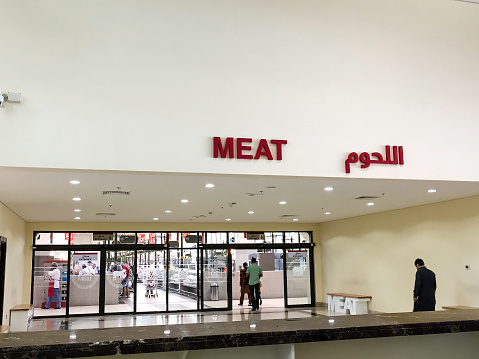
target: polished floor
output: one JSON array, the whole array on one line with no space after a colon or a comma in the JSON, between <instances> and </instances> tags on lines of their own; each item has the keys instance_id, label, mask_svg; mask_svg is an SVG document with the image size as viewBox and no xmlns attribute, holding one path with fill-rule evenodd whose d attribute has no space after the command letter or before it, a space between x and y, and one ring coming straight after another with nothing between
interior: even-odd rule
<instances>
[{"instance_id":1,"label":"polished floor","mask_svg":"<svg viewBox=\"0 0 479 359\"><path fill-rule=\"evenodd\" d=\"M250 307L247 305L240 306L234 303L235 307L230 311L225 311L181 313L136 314L126 315L84 316L80 317L60 318L43 318L33 319L29 327L28 331L44 331L67 330L109 328L162 325L171 326L181 324L190 324L220 322L224 322L247 321L254 322L262 320L271 320L278 319L291 320L316 316L336 316L341 314L329 312L326 307L301 308L289 309L284 308L282 301L265 299L259 311L252 312Z\"/></svg>"}]
</instances>

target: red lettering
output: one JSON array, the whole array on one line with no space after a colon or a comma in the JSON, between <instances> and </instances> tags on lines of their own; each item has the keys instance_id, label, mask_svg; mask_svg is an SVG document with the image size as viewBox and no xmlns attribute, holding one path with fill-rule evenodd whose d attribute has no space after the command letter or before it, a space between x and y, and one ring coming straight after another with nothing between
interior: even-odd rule
<instances>
[{"instance_id":1,"label":"red lettering","mask_svg":"<svg viewBox=\"0 0 479 359\"><path fill-rule=\"evenodd\" d=\"M259 159L260 156L265 156L269 159L267 160L273 160L273 157L269 148L268 143L266 139L261 139L259 143L258 148L255 155L254 159L256 160Z\"/></svg>"},{"instance_id":2,"label":"red lettering","mask_svg":"<svg viewBox=\"0 0 479 359\"><path fill-rule=\"evenodd\" d=\"M245 143L251 143L253 139L249 138L237 138L236 143L237 149L236 147L237 154L236 158L241 159L253 159L253 156L250 154L243 154L243 151L249 151L251 150L251 146L245 145L242 144Z\"/></svg>"},{"instance_id":3,"label":"red lettering","mask_svg":"<svg viewBox=\"0 0 479 359\"><path fill-rule=\"evenodd\" d=\"M286 145L287 144L287 140L274 140L274 139L270 141L272 144L276 145L277 158L275 159L279 160L282 160L282 145Z\"/></svg>"},{"instance_id":4,"label":"red lettering","mask_svg":"<svg viewBox=\"0 0 479 359\"><path fill-rule=\"evenodd\" d=\"M217 159L219 154L221 158L226 158L228 154L229 159L230 158L234 158L234 145L233 138L229 137L226 138L224 147L222 146L222 142L220 137L214 137L213 140L213 153L214 151L213 157Z\"/></svg>"}]
</instances>

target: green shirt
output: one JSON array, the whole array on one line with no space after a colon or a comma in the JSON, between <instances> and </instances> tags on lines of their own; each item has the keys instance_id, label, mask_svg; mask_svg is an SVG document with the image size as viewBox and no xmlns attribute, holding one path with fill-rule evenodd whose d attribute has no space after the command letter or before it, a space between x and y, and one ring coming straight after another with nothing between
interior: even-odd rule
<instances>
[{"instance_id":1,"label":"green shirt","mask_svg":"<svg viewBox=\"0 0 479 359\"><path fill-rule=\"evenodd\" d=\"M262 275L262 270L260 266L255 263L253 263L247 268L246 273L247 274L249 274L249 285L253 285L261 283L260 282L260 275Z\"/></svg>"}]
</instances>

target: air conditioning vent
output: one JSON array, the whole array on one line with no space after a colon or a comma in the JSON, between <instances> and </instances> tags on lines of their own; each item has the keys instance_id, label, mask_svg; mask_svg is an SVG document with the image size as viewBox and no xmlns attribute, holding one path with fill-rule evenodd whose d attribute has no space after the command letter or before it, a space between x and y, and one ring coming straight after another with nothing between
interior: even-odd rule
<instances>
[{"instance_id":1,"label":"air conditioning vent","mask_svg":"<svg viewBox=\"0 0 479 359\"><path fill-rule=\"evenodd\" d=\"M103 195L127 195L127 196L131 194L131 191L127 191L115 190L111 191L107 190L108 191L103 191Z\"/></svg>"},{"instance_id":2,"label":"air conditioning vent","mask_svg":"<svg viewBox=\"0 0 479 359\"><path fill-rule=\"evenodd\" d=\"M359 200L369 200L379 198L382 196L361 196L354 199Z\"/></svg>"},{"instance_id":3,"label":"air conditioning vent","mask_svg":"<svg viewBox=\"0 0 479 359\"><path fill-rule=\"evenodd\" d=\"M247 193L245 194L252 197L255 196L263 195L265 194L261 191L257 193Z\"/></svg>"},{"instance_id":4,"label":"air conditioning vent","mask_svg":"<svg viewBox=\"0 0 479 359\"><path fill-rule=\"evenodd\" d=\"M105 213L99 212L101 213L96 213L97 216L114 216L117 214L115 213Z\"/></svg>"},{"instance_id":5,"label":"air conditioning vent","mask_svg":"<svg viewBox=\"0 0 479 359\"><path fill-rule=\"evenodd\" d=\"M285 215L281 215L280 218L288 218L292 217L296 218L300 217L298 215L288 214L283 214Z\"/></svg>"}]
</instances>

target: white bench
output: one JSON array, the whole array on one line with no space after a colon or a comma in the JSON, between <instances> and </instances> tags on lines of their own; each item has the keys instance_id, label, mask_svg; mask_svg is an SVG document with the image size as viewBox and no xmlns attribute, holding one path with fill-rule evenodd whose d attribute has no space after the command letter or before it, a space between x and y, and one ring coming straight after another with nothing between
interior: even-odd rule
<instances>
[{"instance_id":1,"label":"white bench","mask_svg":"<svg viewBox=\"0 0 479 359\"><path fill-rule=\"evenodd\" d=\"M354 315L359 314L368 314L368 303L372 298L371 296L346 293L327 293L328 297L328 311L346 314L350 314Z\"/></svg>"}]
</instances>

